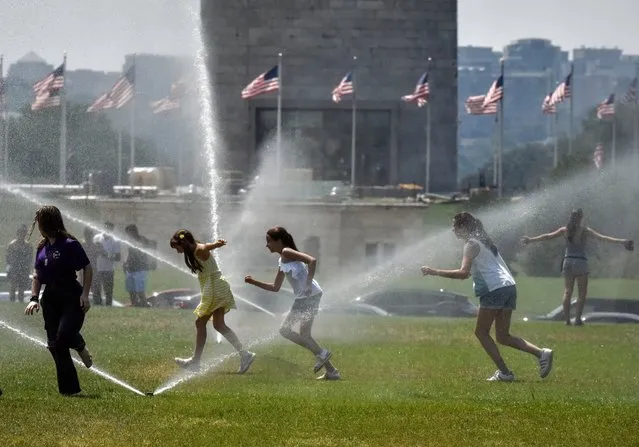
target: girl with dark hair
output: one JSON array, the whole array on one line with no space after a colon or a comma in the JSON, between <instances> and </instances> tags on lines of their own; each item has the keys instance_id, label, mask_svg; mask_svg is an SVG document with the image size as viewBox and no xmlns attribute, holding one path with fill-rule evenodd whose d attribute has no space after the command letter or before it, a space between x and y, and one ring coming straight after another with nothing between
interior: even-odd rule
<instances>
[{"instance_id":1,"label":"girl with dark hair","mask_svg":"<svg viewBox=\"0 0 639 447\"><path fill-rule=\"evenodd\" d=\"M236 307L234 298L228 283L221 273L211 251L226 245L226 241L222 239L212 243L199 243L188 229L179 229L170 240L170 247L183 254L185 263L192 273L197 274L201 290L201 300L194 313L197 317L195 324L196 328L196 344L193 356L189 358L175 358L176 363L183 367L198 367L207 337L207 323L212 318L214 328L227 339L240 355L240 365L238 373L243 374L248 370L254 360L255 354L244 349L236 334L225 324L225 313Z\"/></svg>"},{"instance_id":2,"label":"girl with dark hair","mask_svg":"<svg viewBox=\"0 0 639 447\"><path fill-rule=\"evenodd\" d=\"M279 268L273 283L262 282L254 279L250 276L245 276L245 282L251 284L268 291L279 292L285 277L293 289L296 298L291 309L280 328L280 334L289 340L311 351L316 357L314 372L316 373L324 367L326 372L317 379L324 380L337 380L341 377L338 370L333 366L330 360L332 353L318 345L311 335L312 326L319 309L319 304L323 293L318 283L314 278L317 262L315 258L306 253L298 251L292 236L285 228L277 226L268 230L266 234L266 246L272 253L279 253ZM299 332L292 331L292 327L299 322L300 325Z\"/></svg>"},{"instance_id":3,"label":"girl with dark hair","mask_svg":"<svg viewBox=\"0 0 639 447\"><path fill-rule=\"evenodd\" d=\"M484 349L499 369L487 380L492 381L513 381L515 377L512 371L508 369L490 333L494 321L496 339L499 343L533 355L538 359L540 378L546 378L552 369L553 351L546 348L542 349L525 340L510 333L512 312L516 307L517 292L514 279L495 245L484 229L481 221L469 213L463 212L453 217L453 230L457 238L465 241L461 268L453 270L444 270L423 266L421 270L423 274L455 279L466 279L472 275L475 294L479 297L480 305L476 323L475 334Z\"/></svg>"},{"instance_id":4,"label":"girl with dark hair","mask_svg":"<svg viewBox=\"0 0 639 447\"><path fill-rule=\"evenodd\" d=\"M42 236L37 247L35 266L32 283L32 298L25 310L25 314L30 315L39 311L40 305L39 298L41 286L45 286L41 302L47 337L47 344L55 362L59 392L64 395L73 395L81 391L77 374L69 350L75 348L87 369L92 366L92 358L80 333L86 313L90 307L89 296L92 280L92 266L82 246L75 237L67 232L59 209L54 206L44 206L37 210L31 229L30 236L36 224ZM82 286L76 279L76 273L83 269L83 281Z\"/></svg>"},{"instance_id":5,"label":"girl with dark hair","mask_svg":"<svg viewBox=\"0 0 639 447\"><path fill-rule=\"evenodd\" d=\"M562 270L565 285L563 299L563 313L566 324L571 325L570 312L571 302L575 281L577 282L578 296L575 313L575 325L583 325L581 318L587 295L589 268L586 252L586 243L589 236L604 242L623 244L626 249L631 251L635 248L632 240L615 238L603 235L588 227L583 225L583 212L581 208L572 211L567 224L550 233L540 235L533 237L524 236L521 240L524 245L534 242L549 240L562 236L566 239L565 253L562 263Z\"/></svg>"}]
</instances>

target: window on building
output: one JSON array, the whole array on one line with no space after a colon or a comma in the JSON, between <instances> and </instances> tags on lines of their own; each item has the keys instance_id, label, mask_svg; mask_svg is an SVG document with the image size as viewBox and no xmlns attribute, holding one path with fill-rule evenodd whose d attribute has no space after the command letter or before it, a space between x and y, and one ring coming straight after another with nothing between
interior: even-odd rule
<instances>
[{"instance_id":1,"label":"window on building","mask_svg":"<svg viewBox=\"0 0 639 447\"><path fill-rule=\"evenodd\" d=\"M352 111L348 109L282 109L282 133L283 139L282 152L283 168L304 168L313 170L313 178L317 180L329 180L350 181L352 118ZM364 109L357 112L356 142L357 150L357 182L361 185L384 185L388 183L388 165L390 156L391 110L370 110ZM268 145L275 144L277 110L273 108L257 108L256 113L256 146L258 151L264 150Z\"/></svg>"}]
</instances>

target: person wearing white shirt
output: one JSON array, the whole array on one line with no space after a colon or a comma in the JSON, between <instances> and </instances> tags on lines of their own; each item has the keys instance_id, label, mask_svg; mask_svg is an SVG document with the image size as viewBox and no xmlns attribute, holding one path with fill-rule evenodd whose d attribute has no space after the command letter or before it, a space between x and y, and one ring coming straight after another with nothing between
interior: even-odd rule
<instances>
[{"instance_id":1,"label":"person wearing white shirt","mask_svg":"<svg viewBox=\"0 0 639 447\"><path fill-rule=\"evenodd\" d=\"M98 247L98 255L96 265L96 274L94 277L95 286L93 300L95 305L102 305L102 292L104 292L105 299L105 303L108 307L112 305L114 278L115 263L121 261L121 251L120 242L114 239L112 235L114 227L113 223L109 222L105 222L104 226L106 231L96 235L93 240Z\"/></svg>"}]
</instances>

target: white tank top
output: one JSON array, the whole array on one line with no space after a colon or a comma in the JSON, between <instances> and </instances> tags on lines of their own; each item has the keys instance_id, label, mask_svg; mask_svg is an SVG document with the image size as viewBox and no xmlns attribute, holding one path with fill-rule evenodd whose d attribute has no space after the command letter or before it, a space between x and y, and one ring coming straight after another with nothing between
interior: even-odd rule
<instances>
[{"instance_id":1,"label":"white tank top","mask_svg":"<svg viewBox=\"0 0 639 447\"><path fill-rule=\"evenodd\" d=\"M281 256L278 262L279 270L285 274L288 281L294 292L296 299L301 299L322 294L322 290L317 281L313 278L310 295L304 294L306 288L308 276L308 269L306 264L300 261L282 262Z\"/></svg>"},{"instance_id":2,"label":"white tank top","mask_svg":"<svg viewBox=\"0 0 639 447\"><path fill-rule=\"evenodd\" d=\"M475 242L479 247L479 253L473 260L471 271L473 282L473 286L476 296L481 296L489 292L505 287L515 285L515 281L506 264L500 254L494 255L490 249L477 239L469 239L468 242Z\"/></svg>"}]
</instances>

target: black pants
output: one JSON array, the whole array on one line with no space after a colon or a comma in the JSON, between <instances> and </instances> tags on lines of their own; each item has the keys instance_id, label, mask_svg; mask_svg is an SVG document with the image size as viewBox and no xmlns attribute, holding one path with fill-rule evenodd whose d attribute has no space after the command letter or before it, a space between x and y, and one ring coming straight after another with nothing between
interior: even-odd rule
<instances>
[{"instance_id":1,"label":"black pants","mask_svg":"<svg viewBox=\"0 0 639 447\"><path fill-rule=\"evenodd\" d=\"M114 271L97 271L92 283L93 301L96 305L102 305L102 289L104 289L105 303L107 306L111 306L112 304L114 281Z\"/></svg>"},{"instance_id":2,"label":"black pants","mask_svg":"<svg viewBox=\"0 0 639 447\"><path fill-rule=\"evenodd\" d=\"M80 305L79 299L83 288L78 282L63 285L46 284L41 303L47 336L48 347L55 362L59 392L68 395L77 393L81 391L77 372L71 357L70 349L74 349L80 352L85 348L85 342L80 333L84 321L85 315Z\"/></svg>"}]
</instances>

